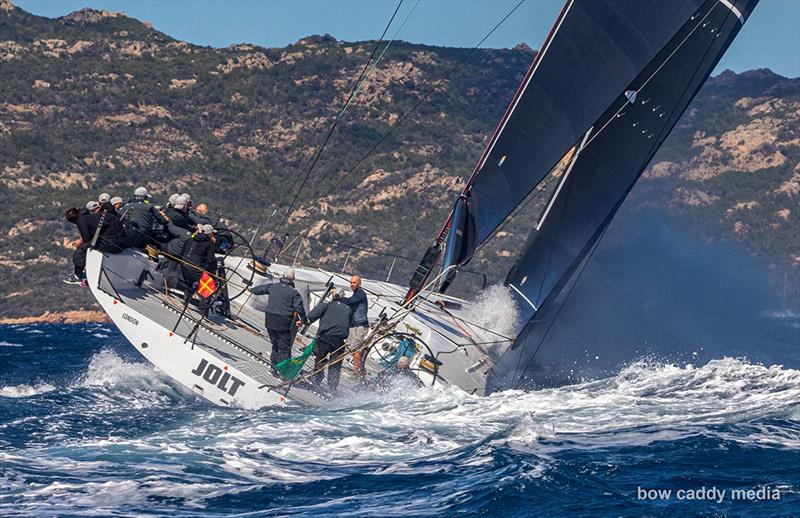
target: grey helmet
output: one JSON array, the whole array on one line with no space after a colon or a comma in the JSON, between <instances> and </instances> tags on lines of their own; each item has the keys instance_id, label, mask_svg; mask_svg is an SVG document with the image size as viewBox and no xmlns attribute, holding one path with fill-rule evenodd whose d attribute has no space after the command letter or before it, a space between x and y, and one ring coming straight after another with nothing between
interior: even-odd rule
<instances>
[{"instance_id":1,"label":"grey helmet","mask_svg":"<svg viewBox=\"0 0 800 518\"><path fill-rule=\"evenodd\" d=\"M184 209L188 208L189 201L184 195L180 195L175 198L175 200L172 206L176 209Z\"/></svg>"},{"instance_id":2,"label":"grey helmet","mask_svg":"<svg viewBox=\"0 0 800 518\"><path fill-rule=\"evenodd\" d=\"M208 224L201 224L197 226L199 232L205 234L210 235L215 233L216 231L212 225Z\"/></svg>"}]
</instances>

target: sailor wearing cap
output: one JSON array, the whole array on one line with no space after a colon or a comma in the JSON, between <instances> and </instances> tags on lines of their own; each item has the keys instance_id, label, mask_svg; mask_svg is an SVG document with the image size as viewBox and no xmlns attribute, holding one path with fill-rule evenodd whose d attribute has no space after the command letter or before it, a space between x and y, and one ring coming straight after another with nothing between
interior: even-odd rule
<instances>
[{"instance_id":1,"label":"sailor wearing cap","mask_svg":"<svg viewBox=\"0 0 800 518\"><path fill-rule=\"evenodd\" d=\"M98 196L98 201L101 208L106 211L113 214L117 214L116 208L114 206L111 202L111 196L107 193L103 193Z\"/></svg>"},{"instance_id":2,"label":"sailor wearing cap","mask_svg":"<svg viewBox=\"0 0 800 518\"><path fill-rule=\"evenodd\" d=\"M104 212L99 202L92 200L87 203L83 211L76 209L69 209L65 214L66 219L77 226L81 237L76 243L76 248L73 255L74 272L63 280L66 284L85 284L85 266L88 247L93 246L103 252L114 254L122 251L126 244L126 236L122 225L118 218L112 213Z\"/></svg>"},{"instance_id":3,"label":"sailor wearing cap","mask_svg":"<svg viewBox=\"0 0 800 518\"><path fill-rule=\"evenodd\" d=\"M199 228L197 232L193 233L183 244L180 254L184 262L181 265L185 282L193 289L188 294L193 293L195 285L201 278L203 271L216 274L217 268L217 264L215 255L216 247L215 229L208 224L207 228Z\"/></svg>"},{"instance_id":4,"label":"sailor wearing cap","mask_svg":"<svg viewBox=\"0 0 800 518\"><path fill-rule=\"evenodd\" d=\"M291 349L294 336L293 327L299 327L306 319L306 314L301 295L294 287L295 271L291 268L287 268L282 274L279 282L259 285L249 289L255 295L268 295L269 299L265 311L265 324L272 347L270 360L273 367L291 356Z\"/></svg>"},{"instance_id":5,"label":"sailor wearing cap","mask_svg":"<svg viewBox=\"0 0 800 518\"><path fill-rule=\"evenodd\" d=\"M131 245L138 248L144 248L147 244L155 242L155 238L153 230L155 223L166 224L166 220L154 207L150 202L148 189L144 187L137 187L134 192L134 198L128 203L121 208L120 215L122 221L126 223L132 234Z\"/></svg>"}]
</instances>

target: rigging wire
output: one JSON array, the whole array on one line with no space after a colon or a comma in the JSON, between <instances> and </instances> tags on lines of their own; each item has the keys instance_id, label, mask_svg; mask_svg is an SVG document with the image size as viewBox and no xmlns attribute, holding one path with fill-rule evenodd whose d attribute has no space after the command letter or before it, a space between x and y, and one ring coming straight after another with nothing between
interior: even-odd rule
<instances>
[{"instance_id":1,"label":"rigging wire","mask_svg":"<svg viewBox=\"0 0 800 518\"><path fill-rule=\"evenodd\" d=\"M288 220L293 208L319 159L323 151L330 139L335 129L355 97L358 93L369 75L383 56L418 4L420 0L417 1L391 39L384 48L377 60L373 64L373 58L377 50L384 39L392 23L404 0L400 0L395 9L381 36L374 46L367 61L364 66L346 101L345 105L334 120L326 135L314 153L312 161L308 168L302 181L292 201L289 205L274 237L278 235ZM293 192L297 182L296 180L289 192Z\"/></svg>"},{"instance_id":2,"label":"rigging wire","mask_svg":"<svg viewBox=\"0 0 800 518\"><path fill-rule=\"evenodd\" d=\"M401 116L381 138L363 155L359 159L356 163L341 175L328 191L316 200L310 208L308 213L302 215L298 218L298 222L302 221L311 215L311 211L318 208L323 201L379 147L393 134L395 130L413 114L422 103L428 100L433 93L437 90L441 83L450 78L455 71L461 67L488 38L522 5L526 0L520 0L481 40L470 49L465 56L452 67L448 71L443 77L436 81L433 85L415 104L411 109Z\"/></svg>"}]
</instances>

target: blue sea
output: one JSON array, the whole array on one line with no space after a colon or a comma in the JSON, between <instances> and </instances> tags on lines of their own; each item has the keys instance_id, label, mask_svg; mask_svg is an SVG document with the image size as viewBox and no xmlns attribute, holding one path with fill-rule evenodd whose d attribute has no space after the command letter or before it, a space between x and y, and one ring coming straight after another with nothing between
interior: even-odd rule
<instances>
[{"instance_id":1,"label":"blue sea","mask_svg":"<svg viewBox=\"0 0 800 518\"><path fill-rule=\"evenodd\" d=\"M113 516L144 515L209 516L609 516L800 516L800 371L751 364L739 359L721 359L705 365L631 364L615 377L558 389L529 392L510 391L478 398L453 389L399 387L397 392L349 394L323 408L272 409L257 411L215 407L179 387L140 357L111 325L0 326L0 516Z\"/></svg>"}]
</instances>

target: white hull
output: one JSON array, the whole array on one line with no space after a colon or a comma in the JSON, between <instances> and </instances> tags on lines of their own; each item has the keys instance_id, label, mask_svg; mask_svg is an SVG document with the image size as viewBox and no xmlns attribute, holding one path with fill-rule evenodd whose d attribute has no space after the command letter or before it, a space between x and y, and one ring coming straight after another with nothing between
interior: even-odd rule
<instances>
[{"instance_id":1,"label":"white hull","mask_svg":"<svg viewBox=\"0 0 800 518\"><path fill-rule=\"evenodd\" d=\"M181 305L156 289L146 290L135 285L143 270L153 268L145 255L135 250L113 255L91 250L87 258L87 280L94 296L115 325L142 355L160 370L191 391L218 405L231 405L252 409L289 403L302 404L319 404L324 401L325 393L301 384L286 387L270 374L268 361L270 346L263 328L263 299L243 296L231 302L232 313L239 316L236 323L219 317L204 321L192 343L184 338L194 326L197 313L190 308L173 333ZM468 302L437 295L433 299L449 301L451 308L445 310L429 301L421 302L414 312L404 318L397 331L413 333L425 346L412 358L412 369L425 384L454 384L471 393L484 394L488 371L506 343L494 333L472 325L463 318L470 308ZM329 279L342 288L347 287L347 277L323 271L296 267L296 284L309 309L317 303ZM363 285L369 296L371 321L376 321L380 313L391 315L397 311L405 289L389 283L365 280ZM385 356L380 347L372 347L366 370L374 374L382 370L381 361ZM435 376L419 365L426 353L443 363ZM304 337L298 337L292 355L297 355L313 336L313 329ZM240 258L228 257L228 268L237 268L250 275ZM353 387L356 381L345 367L342 386ZM268 278L256 276L254 284L269 282ZM270 271L279 272L285 267L273 264Z\"/></svg>"}]
</instances>

